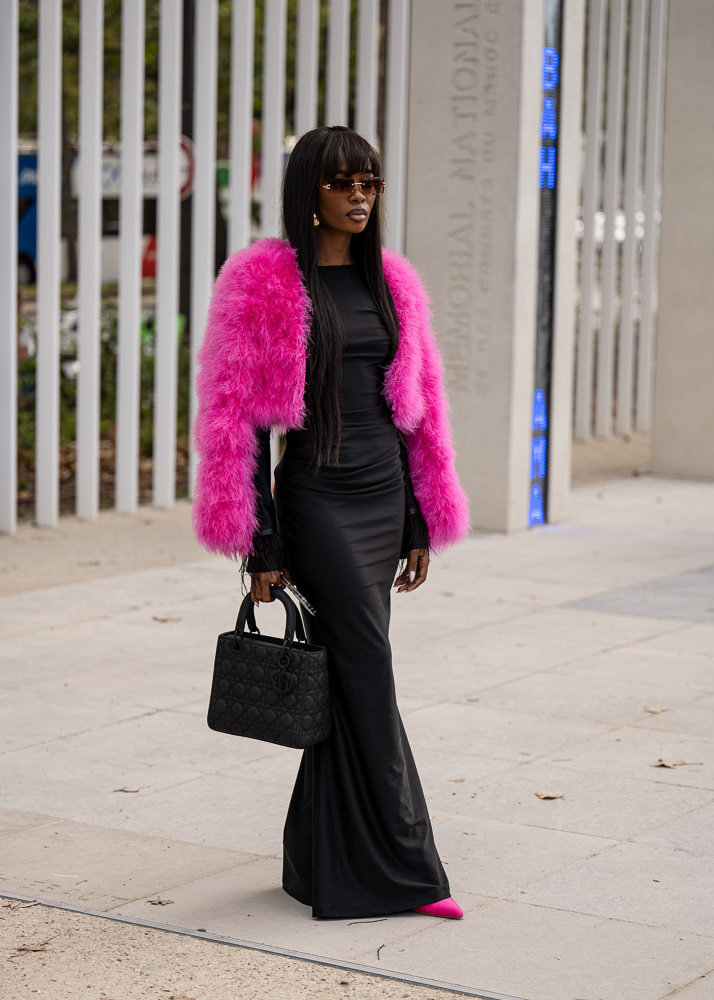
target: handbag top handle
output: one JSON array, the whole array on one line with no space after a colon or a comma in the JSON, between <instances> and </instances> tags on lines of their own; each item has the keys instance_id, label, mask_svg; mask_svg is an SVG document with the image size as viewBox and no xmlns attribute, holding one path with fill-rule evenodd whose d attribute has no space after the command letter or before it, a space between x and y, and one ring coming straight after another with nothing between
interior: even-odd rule
<instances>
[{"instance_id":1,"label":"handbag top handle","mask_svg":"<svg viewBox=\"0 0 714 1000\"><path fill-rule=\"evenodd\" d=\"M271 585L270 589L271 595L282 604L286 613L286 624L283 645L291 645L296 637L299 642L306 642L306 638L303 625L302 618L291 598L287 596L282 588ZM254 605L249 592L241 603L235 628L236 639L243 633L247 622L250 633L259 635L260 631L256 623Z\"/></svg>"}]
</instances>

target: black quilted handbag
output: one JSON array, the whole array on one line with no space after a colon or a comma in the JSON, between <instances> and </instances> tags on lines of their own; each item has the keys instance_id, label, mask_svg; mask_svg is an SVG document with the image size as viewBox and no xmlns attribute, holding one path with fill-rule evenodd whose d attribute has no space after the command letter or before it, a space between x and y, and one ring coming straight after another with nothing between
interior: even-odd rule
<instances>
[{"instance_id":1,"label":"black quilted handbag","mask_svg":"<svg viewBox=\"0 0 714 1000\"><path fill-rule=\"evenodd\" d=\"M307 644L301 616L292 600L279 588L271 586L271 594L285 606L287 627L283 638L262 635L257 626L250 594L242 601L234 631L223 633L218 637L207 720L210 729L301 749L325 740L330 732L330 712L326 648Z\"/></svg>"}]
</instances>

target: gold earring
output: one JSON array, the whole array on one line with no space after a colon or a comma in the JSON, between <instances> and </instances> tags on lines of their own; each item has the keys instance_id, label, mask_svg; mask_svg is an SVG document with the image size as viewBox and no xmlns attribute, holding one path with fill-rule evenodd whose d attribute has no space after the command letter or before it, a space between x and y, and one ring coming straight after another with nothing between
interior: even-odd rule
<instances>
[{"instance_id":1,"label":"gold earring","mask_svg":"<svg viewBox=\"0 0 714 1000\"><path fill-rule=\"evenodd\" d=\"M319 227L320 225L320 221L316 214L317 213L313 213L313 223L315 228Z\"/></svg>"}]
</instances>

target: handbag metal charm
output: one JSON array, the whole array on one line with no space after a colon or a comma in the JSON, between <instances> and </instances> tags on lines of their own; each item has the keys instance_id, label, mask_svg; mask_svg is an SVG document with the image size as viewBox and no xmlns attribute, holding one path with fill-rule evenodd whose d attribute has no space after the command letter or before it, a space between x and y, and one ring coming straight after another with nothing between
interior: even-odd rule
<instances>
[{"instance_id":1,"label":"handbag metal charm","mask_svg":"<svg viewBox=\"0 0 714 1000\"><path fill-rule=\"evenodd\" d=\"M295 674L287 669L288 663L283 664L282 661L280 666L273 674L273 689L280 695L285 695L293 691L297 685L297 678ZM282 659L288 661L288 657L283 657Z\"/></svg>"}]
</instances>

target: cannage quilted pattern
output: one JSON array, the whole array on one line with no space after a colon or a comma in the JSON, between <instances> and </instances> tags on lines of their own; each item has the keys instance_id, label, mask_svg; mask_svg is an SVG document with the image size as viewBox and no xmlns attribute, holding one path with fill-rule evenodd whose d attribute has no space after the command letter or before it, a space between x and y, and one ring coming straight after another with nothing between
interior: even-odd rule
<instances>
[{"instance_id":1,"label":"cannage quilted pattern","mask_svg":"<svg viewBox=\"0 0 714 1000\"><path fill-rule=\"evenodd\" d=\"M221 732L248 737L294 748L304 748L328 738L330 727L329 690L324 649L300 642L288 643L270 636L239 635L232 631L218 636L211 695L207 720L210 728Z\"/></svg>"}]
</instances>

